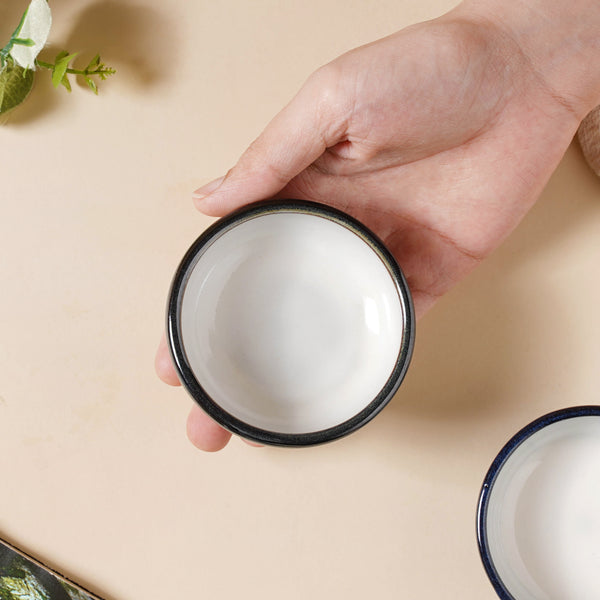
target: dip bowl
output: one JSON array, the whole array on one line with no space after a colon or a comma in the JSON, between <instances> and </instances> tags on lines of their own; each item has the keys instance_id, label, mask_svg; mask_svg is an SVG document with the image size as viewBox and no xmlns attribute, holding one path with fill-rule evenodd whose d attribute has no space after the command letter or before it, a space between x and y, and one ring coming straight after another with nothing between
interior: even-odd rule
<instances>
[{"instance_id":1,"label":"dip bowl","mask_svg":"<svg viewBox=\"0 0 600 600\"><path fill-rule=\"evenodd\" d=\"M264 201L247 206L215 222L192 244L175 273L169 296L167 312L167 342L181 382L200 407L226 429L256 443L286 446L302 446L328 442L350 433L367 423L388 403L400 385L409 364L414 342L414 314L410 292L400 268L382 242L362 224L340 211L311 201Z\"/></svg>"},{"instance_id":2,"label":"dip bowl","mask_svg":"<svg viewBox=\"0 0 600 600\"><path fill-rule=\"evenodd\" d=\"M600 596L600 406L582 406L562 410L543 416L521 430L505 445L494 461L484 481L479 500L477 526L480 554L488 576L501 600L598 600Z\"/></svg>"}]
</instances>

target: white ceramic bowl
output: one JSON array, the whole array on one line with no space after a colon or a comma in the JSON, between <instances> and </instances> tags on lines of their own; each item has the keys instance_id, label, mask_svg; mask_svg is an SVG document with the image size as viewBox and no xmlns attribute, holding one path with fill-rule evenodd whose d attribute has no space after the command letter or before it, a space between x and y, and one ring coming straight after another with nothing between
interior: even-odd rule
<instances>
[{"instance_id":1,"label":"white ceramic bowl","mask_svg":"<svg viewBox=\"0 0 600 600\"><path fill-rule=\"evenodd\" d=\"M535 421L516 434L501 451L488 472L481 491L478 513L478 533L480 553L487 573L499 597L504 600L600 600L600 406L584 406L557 411Z\"/></svg>"},{"instance_id":2,"label":"white ceramic bowl","mask_svg":"<svg viewBox=\"0 0 600 600\"><path fill-rule=\"evenodd\" d=\"M199 237L184 257L174 277L167 312L167 337L179 377L190 394L210 416L230 431L257 442L281 445L308 445L332 440L357 429L380 411L398 389L410 361L414 340L414 315L409 291L398 265L382 243L362 225L344 213L319 204L297 200L264 202L251 205L218 221Z\"/></svg>"}]
</instances>

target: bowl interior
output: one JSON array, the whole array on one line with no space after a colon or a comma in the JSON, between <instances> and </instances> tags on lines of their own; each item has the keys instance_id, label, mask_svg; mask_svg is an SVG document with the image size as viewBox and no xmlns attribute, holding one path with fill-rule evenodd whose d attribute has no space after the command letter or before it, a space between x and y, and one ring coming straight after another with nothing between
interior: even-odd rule
<instances>
[{"instance_id":1,"label":"bowl interior","mask_svg":"<svg viewBox=\"0 0 600 600\"><path fill-rule=\"evenodd\" d=\"M181 337L187 359L197 381L215 403L237 419L263 430L295 434L319 431L339 425L364 409L382 390L395 368L402 345L405 318L404 307L396 283L381 256L354 230L320 215L300 212L273 212L234 222L201 250L190 267L181 302Z\"/></svg>"},{"instance_id":2,"label":"bowl interior","mask_svg":"<svg viewBox=\"0 0 600 600\"><path fill-rule=\"evenodd\" d=\"M485 521L486 549L500 584L502 597L520 600L591 600L600 598L600 415L588 415L559 420L537 430L517 447L502 465L489 491Z\"/></svg>"}]
</instances>

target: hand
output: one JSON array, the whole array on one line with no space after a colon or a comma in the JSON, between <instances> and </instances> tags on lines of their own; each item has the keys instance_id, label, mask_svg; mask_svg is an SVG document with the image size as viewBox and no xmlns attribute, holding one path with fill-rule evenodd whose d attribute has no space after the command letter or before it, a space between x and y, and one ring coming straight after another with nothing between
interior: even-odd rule
<instances>
[{"instance_id":1,"label":"hand","mask_svg":"<svg viewBox=\"0 0 600 600\"><path fill-rule=\"evenodd\" d=\"M307 199L329 204L352 214L379 235L401 264L414 298L418 317L502 242L533 204L566 150L588 107L579 106L557 93L533 66L520 44L505 30L462 7L441 18L415 26L346 54L315 72L288 106L278 114L225 177L195 192L197 207L206 214L221 216L244 204L271 197ZM231 436L194 405L188 421L188 436L195 445L205 450L217 450L225 446ZM174 385L179 384L163 339L157 355L156 368L161 380Z\"/></svg>"}]
</instances>

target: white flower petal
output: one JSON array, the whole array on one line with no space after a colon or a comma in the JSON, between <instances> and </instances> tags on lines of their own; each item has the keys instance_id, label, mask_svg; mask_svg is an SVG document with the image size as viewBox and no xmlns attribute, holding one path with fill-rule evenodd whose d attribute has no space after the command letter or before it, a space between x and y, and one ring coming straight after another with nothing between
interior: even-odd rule
<instances>
[{"instance_id":1,"label":"white flower petal","mask_svg":"<svg viewBox=\"0 0 600 600\"><path fill-rule=\"evenodd\" d=\"M17 38L30 39L34 42L33 46L14 45L11 50L10 54L18 65L24 68L33 69L35 65L35 59L46 43L52 22L51 13L47 0L32 0L27 10L23 24Z\"/></svg>"}]
</instances>

